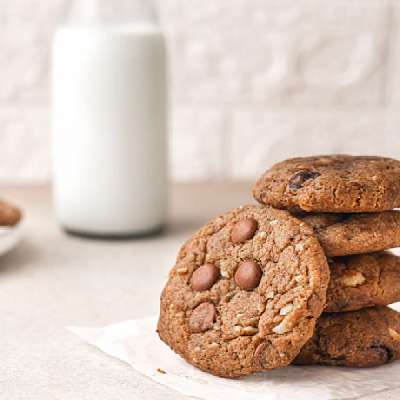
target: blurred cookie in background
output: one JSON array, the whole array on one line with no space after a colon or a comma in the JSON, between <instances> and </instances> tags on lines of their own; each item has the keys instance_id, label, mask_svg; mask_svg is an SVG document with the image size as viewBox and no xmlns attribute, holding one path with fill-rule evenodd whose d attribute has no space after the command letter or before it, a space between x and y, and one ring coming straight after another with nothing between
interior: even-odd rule
<instances>
[{"instance_id":1,"label":"blurred cookie in background","mask_svg":"<svg viewBox=\"0 0 400 400\"><path fill-rule=\"evenodd\" d=\"M22 212L21 211L17 206L10 204L10 203L3 200L0 200L0 226L9 226L9 227L17 225L21 220L22 216Z\"/></svg>"},{"instance_id":2,"label":"blurred cookie in background","mask_svg":"<svg viewBox=\"0 0 400 400\"><path fill-rule=\"evenodd\" d=\"M21 236L21 222L23 215L21 210L16 206L4 200L0 200L0 256L7 253L11 250L19 243Z\"/></svg>"}]
</instances>

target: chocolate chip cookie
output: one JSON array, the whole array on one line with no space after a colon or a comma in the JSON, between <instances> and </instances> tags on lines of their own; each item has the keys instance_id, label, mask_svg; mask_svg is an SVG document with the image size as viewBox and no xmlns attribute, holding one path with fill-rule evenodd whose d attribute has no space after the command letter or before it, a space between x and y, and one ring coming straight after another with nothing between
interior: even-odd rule
<instances>
[{"instance_id":1,"label":"chocolate chip cookie","mask_svg":"<svg viewBox=\"0 0 400 400\"><path fill-rule=\"evenodd\" d=\"M382 306L345 313L329 314L323 314L318 321L313 337L309 340L293 363L305 365L316 364L335 366L360 367L372 367L381 365L400 358L400 313L387 307Z\"/></svg>"},{"instance_id":2,"label":"chocolate chip cookie","mask_svg":"<svg viewBox=\"0 0 400 400\"><path fill-rule=\"evenodd\" d=\"M331 155L288 159L277 164L265 172L257 182L253 190L254 197L261 203L282 209L301 210L308 212L331 212L340 213L375 212L389 210L400 206L400 161L388 158L367 156Z\"/></svg>"},{"instance_id":3,"label":"chocolate chip cookie","mask_svg":"<svg viewBox=\"0 0 400 400\"><path fill-rule=\"evenodd\" d=\"M4 201L0 201L0 226L14 226L18 224L21 218L21 211L16 207Z\"/></svg>"},{"instance_id":4,"label":"chocolate chip cookie","mask_svg":"<svg viewBox=\"0 0 400 400\"><path fill-rule=\"evenodd\" d=\"M400 301L400 257L388 252L340 257L329 260L331 276L327 294L327 303L324 311L331 312L350 311L377 305L386 305Z\"/></svg>"},{"instance_id":5,"label":"chocolate chip cookie","mask_svg":"<svg viewBox=\"0 0 400 400\"><path fill-rule=\"evenodd\" d=\"M323 250L310 227L286 212L266 207L250 205L233 210L213 220L195 234L181 249L161 297L158 331L160 338L190 363L203 370L224 377L239 377L258 371L282 367L291 363L307 340L312 336L315 323L325 304L329 270Z\"/></svg>"},{"instance_id":6,"label":"chocolate chip cookie","mask_svg":"<svg viewBox=\"0 0 400 400\"><path fill-rule=\"evenodd\" d=\"M380 251L400 246L400 211L384 211L386 212L374 213L348 214L330 214L326 213L318 214L303 214L297 216L313 228L327 256L339 256L368 253Z\"/></svg>"}]
</instances>

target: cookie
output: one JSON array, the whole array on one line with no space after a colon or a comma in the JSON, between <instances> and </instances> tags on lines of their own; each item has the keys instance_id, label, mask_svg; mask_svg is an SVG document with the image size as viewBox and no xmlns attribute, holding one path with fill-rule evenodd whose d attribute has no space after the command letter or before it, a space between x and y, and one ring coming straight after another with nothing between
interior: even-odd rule
<instances>
[{"instance_id":1,"label":"cookie","mask_svg":"<svg viewBox=\"0 0 400 400\"><path fill-rule=\"evenodd\" d=\"M336 258L329 260L331 276L327 293L327 300L325 311L330 312L350 311L377 305L387 305L400 301L400 257L388 252L381 252L370 254L358 255Z\"/></svg>"},{"instance_id":2,"label":"cookie","mask_svg":"<svg viewBox=\"0 0 400 400\"><path fill-rule=\"evenodd\" d=\"M343 214L307 214L297 216L313 228L327 256L339 256L368 253L380 251L400 246L400 211L386 211L379 213Z\"/></svg>"},{"instance_id":3,"label":"cookie","mask_svg":"<svg viewBox=\"0 0 400 400\"><path fill-rule=\"evenodd\" d=\"M345 313L323 314L317 323L314 335L307 343L293 363L296 364L307 365L314 364L353 367L372 367L381 365L400 358L400 313L390 308L381 306Z\"/></svg>"},{"instance_id":4,"label":"cookie","mask_svg":"<svg viewBox=\"0 0 400 400\"><path fill-rule=\"evenodd\" d=\"M305 343L312 335L316 320L323 310L329 277L329 270L323 250L310 227L286 212L265 207L251 205L242 207L226 213L210 222L196 233L181 249L161 296L160 313L158 332L161 339L190 363L203 370L224 377L238 377L259 371L282 367L290 364Z\"/></svg>"},{"instance_id":5,"label":"cookie","mask_svg":"<svg viewBox=\"0 0 400 400\"><path fill-rule=\"evenodd\" d=\"M256 183L253 192L254 196L260 203L270 205L279 209L300 210L308 212L331 212L340 213L375 212L389 210L400 206L400 161L388 158L367 156L331 155L289 159L274 165L271 169L267 170Z\"/></svg>"},{"instance_id":6,"label":"cookie","mask_svg":"<svg viewBox=\"0 0 400 400\"><path fill-rule=\"evenodd\" d=\"M0 201L0 226L14 226L18 224L21 218L21 211L16 207L4 201Z\"/></svg>"}]
</instances>

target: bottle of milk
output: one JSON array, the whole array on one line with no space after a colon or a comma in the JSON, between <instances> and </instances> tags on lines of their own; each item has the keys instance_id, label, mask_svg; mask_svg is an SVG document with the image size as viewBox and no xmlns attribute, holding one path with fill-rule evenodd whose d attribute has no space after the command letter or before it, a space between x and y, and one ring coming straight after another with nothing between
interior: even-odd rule
<instances>
[{"instance_id":1,"label":"bottle of milk","mask_svg":"<svg viewBox=\"0 0 400 400\"><path fill-rule=\"evenodd\" d=\"M70 232L88 235L112 237L141 235L159 231L165 223L167 201L166 140L166 61L164 37L148 0L77 0L68 23L57 30L53 45L52 120L53 142L53 193L57 219L63 228Z\"/></svg>"}]
</instances>

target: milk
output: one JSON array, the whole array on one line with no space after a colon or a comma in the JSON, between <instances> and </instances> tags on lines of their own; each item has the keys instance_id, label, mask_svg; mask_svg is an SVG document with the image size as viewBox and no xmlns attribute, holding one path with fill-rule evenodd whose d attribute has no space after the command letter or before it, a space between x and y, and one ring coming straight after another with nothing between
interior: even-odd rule
<instances>
[{"instance_id":1,"label":"milk","mask_svg":"<svg viewBox=\"0 0 400 400\"><path fill-rule=\"evenodd\" d=\"M53 50L53 81L52 88L53 110L52 115L54 204L58 221L66 230L92 235L120 236L149 233L159 229L165 224L167 191L166 154L166 75L164 38L157 26L149 23L136 23L131 25L113 26L72 26L60 28L55 36Z\"/></svg>"}]
</instances>

